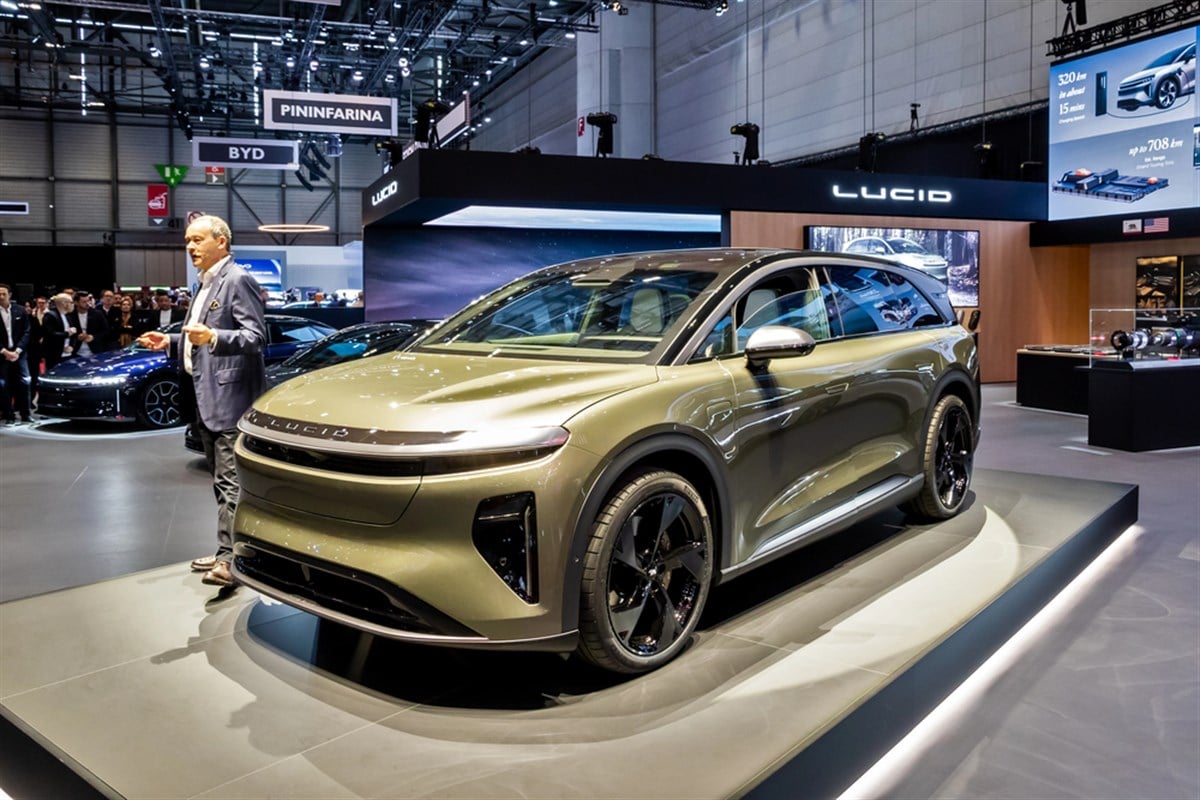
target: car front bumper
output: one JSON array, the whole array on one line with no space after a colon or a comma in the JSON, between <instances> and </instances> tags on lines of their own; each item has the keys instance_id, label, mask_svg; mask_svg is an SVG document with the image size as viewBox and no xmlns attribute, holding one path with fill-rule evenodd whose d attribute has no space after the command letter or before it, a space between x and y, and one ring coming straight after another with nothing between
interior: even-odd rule
<instances>
[{"instance_id":1,"label":"car front bumper","mask_svg":"<svg viewBox=\"0 0 1200 800\"><path fill-rule=\"evenodd\" d=\"M38 413L44 416L80 419L111 419L129 422L137 419L135 403L130 391L126 385L109 385L93 386L82 384L54 383L42 378L38 385Z\"/></svg>"},{"instance_id":2,"label":"car front bumper","mask_svg":"<svg viewBox=\"0 0 1200 800\"><path fill-rule=\"evenodd\" d=\"M269 458L247 449L243 435L236 446L241 494L234 525L234 574L257 591L322 617L389 638L443 646L568 651L576 645L574 610L579 587L566 585L565 576L588 477L597 471L598 457L568 444L537 460L506 466L428 476L382 477L313 469ZM529 496L531 599L523 597L502 578L481 547L481 511L494 499Z\"/></svg>"}]
</instances>

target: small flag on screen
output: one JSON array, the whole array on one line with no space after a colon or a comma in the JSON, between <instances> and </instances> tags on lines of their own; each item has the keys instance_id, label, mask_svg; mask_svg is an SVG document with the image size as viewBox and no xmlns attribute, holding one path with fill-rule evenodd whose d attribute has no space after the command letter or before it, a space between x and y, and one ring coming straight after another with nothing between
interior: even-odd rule
<instances>
[{"instance_id":1,"label":"small flag on screen","mask_svg":"<svg viewBox=\"0 0 1200 800\"><path fill-rule=\"evenodd\" d=\"M1138 219L1127 219L1122 221L1122 230L1124 234L1136 234L1142 232L1142 220Z\"/></svg>"},{"instance_id":2,"label":"small flag on screen","mask_svg":"<svg viewBox=\"0 0 1200 800\"><path fill-rule=\"evenodd\" d=\"M1160 233L1169 231L1169 217L1157 217L1143 220L1143 233Z\"/></svg>"}]
</instances>

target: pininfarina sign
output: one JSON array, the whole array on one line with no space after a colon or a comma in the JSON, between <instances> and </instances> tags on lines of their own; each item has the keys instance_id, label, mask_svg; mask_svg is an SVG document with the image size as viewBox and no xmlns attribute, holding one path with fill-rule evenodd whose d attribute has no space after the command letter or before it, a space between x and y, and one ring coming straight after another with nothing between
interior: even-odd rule
<instances>
[{"instance_id":1,"label":"pininfarina sign","mask_svg":"<svg viewBox=\"0 0 1200 800\"><path fill-rule=\"evenodd\" d=\"M396 99L390 98L263 90L263 99L265 108L263 128L270 129L392 136L397 135L396 110Z\"/></svg>"}]
</instances>

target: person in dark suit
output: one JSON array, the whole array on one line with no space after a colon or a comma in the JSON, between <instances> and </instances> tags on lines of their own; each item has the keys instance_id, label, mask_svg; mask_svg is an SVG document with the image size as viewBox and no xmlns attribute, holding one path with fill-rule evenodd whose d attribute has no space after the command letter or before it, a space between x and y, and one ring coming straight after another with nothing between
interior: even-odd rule
<instances>
[{"instance_id":1,"label":"person in dark suit","mask_svg":"<svg viewBox=\"0 0 1200 800\"><path fill-rule=\"evenodd\" d=\"M170 296L165 290L161 290L154 295L154 308L141 312L138 317L139 334L149 330L158 329L175 322L183 321L187 313L187 309L177 307L172 304Z\"/></svg>"},{"instance_id":2,"label":"person in dark suit","mask_svg":"<svg viewBox=\"0 0 1200 800\"><path fill-rule=\"evenodd\" d=\"M228 224L218 216L199 216L188 226L185 236L187 253L201 275L201 285L180 335L151 330L139 336L139 343L154 350L169 350L180 362L194 389L196 412L195 429L201 441L214 482L214 491L217 501L217 553L195 559L190 566L195 571L204 571L203 582L224 587L236 584L231 568L233 519L239 490L234 453L237 421L266 386L263 352L267 339L265 317L257 283L247 271L232 261L230 250L232 235Z\"/></svg>"},{"instance_id":3,"label":"person in dark suit","mask_svg":"<svg viewBox=\"0 0 1200 800\"><path fill-rule=\"evenodd\" d=\"M74 331L70 326L68 318L74 304L71 296L65 293L58 293L51 298L50 307L43 318L42 337L43 357L48 371L66 358L73 357L74 351L71 342L71 335Z\"/></svg>"},{"instance_id":4,"label":"person in dark suit","mask_svg":"<svg viewBox=\"0 0 1200 800\"><path fill-rule=\"evenodd\" d=\"M105 350L108 339L108 324L105 314L91 305L91 295L86 292L77 292L75 298L75 310L68 315L68 323L77 330L72 336L71 344L78 356L90 356Z\"/></svg>"},{"instance_id":5,"label":"person in dark suit","mask_svg":"<svg viewBox=\"0 0 1200 800\"><path fill-rule=\"evenodd\" d=\"M11 303L11 287L0 283L0 412L7 423L15 422L18 413L22 422L31 422L29 388L30 376L25 353L30 337L29 317L23 305Z\"/></svg>"},{"instance_id":6,"label":"person in dark suit","mask_svg":"<svg viewBox=\"0 0 1200 800\"><path fill-rule=\"evenodd\" d=\"M30 336L29 345L26 351L26 357L30 375L30 386L31 408L35 408L34 399L37 395L39 378L41 373L43 354L43 341L44 319L49 310L47 298L43 296L38 296L30 316Z\"/></svg>"}]
</instances>

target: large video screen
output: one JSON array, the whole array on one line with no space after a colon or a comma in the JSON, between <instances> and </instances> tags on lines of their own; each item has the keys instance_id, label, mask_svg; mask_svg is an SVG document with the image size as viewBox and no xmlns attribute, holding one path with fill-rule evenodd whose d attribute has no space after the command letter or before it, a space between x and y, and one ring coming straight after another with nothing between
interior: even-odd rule
<instances>
[{"instance_id":1,"label":"large video screen","mask_svg":"<svg viewBox=\"0 0 1200 800\"><path fill-rule=\"evenodd\" d=\"M1122 214L1142 216L1149 212L1200 206L1200 116L1197 111L1196 74L1197 26L1052 66L1050 70L1049 137L1049 218L1053 220Z\"/></svg>"},{"instance_id":2,"label":"large video screen","mask_svg":"<svg viewBox=\"0 0 1200 800\"><path fill-rule=\"evenodd\" d=\"M720 246L720 233L495 228L422 227L369 230L364 240L364 278L366 317L369 321L412 318L443 318L478 297L522 275L542 267L586 257L636 251Z\"/></svg>"},{"instance_id":3,"label":"large video screen","mask_svg":"<svg viewBox=\"0 0 1200 800\"><path fill-rule=\"evenodd\" d=\"M947 286L950 301L957 308L977 307L979 303L979 231L971 230L807 226L806 231L807 247L812 250L849 253L877 256L917 269L936 278Z\"/></svg>"}]
</instances>

